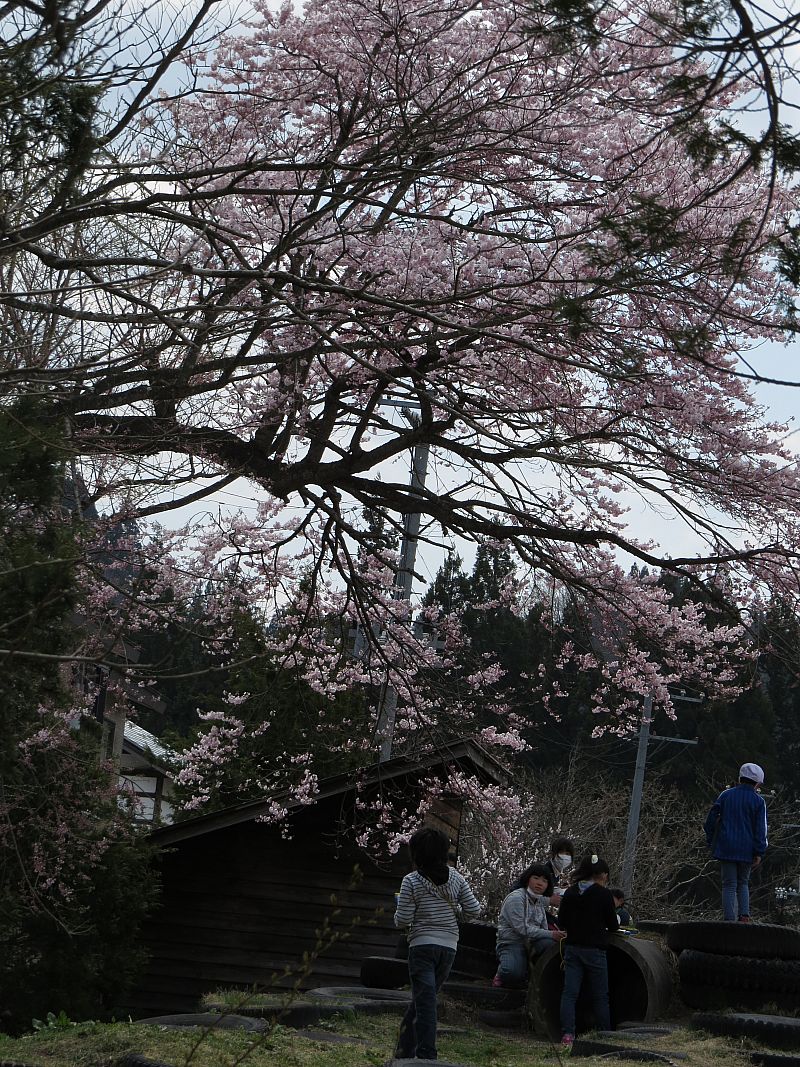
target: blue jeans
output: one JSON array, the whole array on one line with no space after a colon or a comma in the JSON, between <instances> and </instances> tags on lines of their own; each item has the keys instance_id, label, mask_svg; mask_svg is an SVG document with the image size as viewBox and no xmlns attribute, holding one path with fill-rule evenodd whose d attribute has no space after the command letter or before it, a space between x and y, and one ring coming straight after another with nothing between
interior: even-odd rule
<instances>
[{"instance_id":1,"label":"blue jeans","mask_svg":"<svg viewBox=\"0 0 800 1067\"><path fill-rule=\"evenodd\" d=\"M450 973L455 957L455 950L432 944L422 944L409 946L408 960L412 1000L402 1020L395 1058L436 1059L437 992Z\"/></svg>"},{"instance_id":2,"label":"blue jeans","mask_svg":"<svg viewBox=\"0 0 800 1067\"><path fill-rule=\"evenodd\" d=\"M498 959L498 968L497 973L503 986L512 987L522 985L526 982L528 973L529 955L526 945L520 942L498 945L496 951Z\"/></svg>"},{"instance_id":3,"label":"blue jeans","mask_svg":"<svg viewBox=\"0 0 800 1067\"><path fill-rule=\"evenodd\" d=\"M566 945L564 952L564 983L560 1006L560 1019L562 1034L576 1034L576 1002L585 978L590 993L596 1028L600 1030L611 1030L608 987L608 977L606 953L603 949L579 946Z\"/></svg>"},{"instance_id":4,"label":"blue jeans","mask_svg":"<svg viewBox=\"0 0 800 1067\"><path fill-rule=\"evenodd\" d=\"M745 861L722 861L720 863L721 870L723 919L727 921L736 921L740 917L749 917L750 913L749 888L749 881L752 868L752 863Z\"/></svg>"}]
</instances>

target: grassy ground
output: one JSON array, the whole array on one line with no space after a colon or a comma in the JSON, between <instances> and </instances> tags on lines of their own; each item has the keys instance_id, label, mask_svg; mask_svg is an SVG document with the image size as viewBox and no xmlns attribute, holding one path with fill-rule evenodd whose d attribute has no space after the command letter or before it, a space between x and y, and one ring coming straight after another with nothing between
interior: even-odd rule
<instances>
[{"instance_id":1,"label":"grassy ground","mask_svg":"<svg viewBox=\"0 0 800 1067\"><path fill-rule=\"evenodd\" d=\"M125 1053L132 1052L179 1067L284 1067L381 1067L389 1058L398 1032L397 1016L344 1013L317 1024L309 1034L279 1026L266 1036L233 1031L183 1031L126 1023L106 1025L87 1023L44 1031L17 1039L0 1036L0 1059L45 1067L110 1067ZM462 1008L444 1003L439 1044L439 1059L481 1067L553 1067L563 1061L558 1049L527 1034L496 1031L482 1027ZM644 1047L653 1051L685 1051L689 1067L745 1067L750 1043L714 1037L686 1029L647 1042ZM593 1057L579 1060L581 1064L596 1065L608 1062L607 1058Z\"/></svg>"}]
</instances>

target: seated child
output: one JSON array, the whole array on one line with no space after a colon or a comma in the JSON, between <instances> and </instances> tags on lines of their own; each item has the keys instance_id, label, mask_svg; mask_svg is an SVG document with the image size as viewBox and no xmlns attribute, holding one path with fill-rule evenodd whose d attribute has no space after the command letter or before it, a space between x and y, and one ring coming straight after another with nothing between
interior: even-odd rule
<instances>
[{"instance_id":1,"label":"seated child","mask_svg":"<svg viewBox=\"0 0 800 1067\"><path fill-rule=\"evenodd\" d=\"M547 866L538 863L530 865L520 876L515 889L504 899L498 920L496 949L498 960L498 970L492 984L496 986L520 986L527 980L529 957L538 954L551 944L559 941L565 936L562 930L548 930L546 907L553 888L552 879Z\"/></svg>"},{"instance_id":2,"label":"seated child","mask_svg":"<svg viewBox=\"0 0 800 1067\"><path fill-rule=\"evenodd\" d=\"M614 904L619 920L619 926L628 926L632 925L632 921L630 913L625 906L625 898L623 889L615 887L610 889Z\"/></svg>"}]
</instances>

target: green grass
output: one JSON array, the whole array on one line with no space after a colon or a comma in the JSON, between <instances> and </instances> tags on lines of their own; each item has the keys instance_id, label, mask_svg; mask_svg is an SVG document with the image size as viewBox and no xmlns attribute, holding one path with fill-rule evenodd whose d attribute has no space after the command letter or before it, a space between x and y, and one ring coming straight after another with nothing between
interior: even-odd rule
<instances>
[{"instance_id":1,"label":"green grass","mask_svg":"<svg viewBox=\"0 0 800 1067\"><path fill-rule=\"evenodd\" d=\"M289 991L279 992L256 992L232 988L230 989L221 989L205 995L201 998L200 1005L202 1010L216 1010L221 1007L232 1013L243 1008L267 1007L271 1008L284 1007L290 1004L305 1003L311 999L306 995Z\"/></svg>"},{"instance_id":2,"label":"green grass","mask_svg":"<svg viewBox=\"0 0 800 1067\"><path fill-rule=\"evenodd\" d=\"M279 1026L266 1036L235 1031L169 1030L160 1027L120 1023L106 1025L86 1023L55 1033L40 1033L17 1039L0 1038L0 1058L46 1067L109 1067L126 1053L132 1052L179 1067L228 1067L241 1063L251 1067L279 1067L292 1064L298 1067L378 1067L388 1058L380 1039L363 1044L329 1045L300 1036L295 1031Z\"/></svg>"},{"instance_id":3,"label":"green grass","mask_svg":"<svg viewBox=\"0 0 800 1067\"><path fill-rule=\"evenodd\" d=\"M172 1030L132 1023L99 1024L87 1023L46 1030L17 1039L0 1035L0 1058L43 1067L110 1067L129 1051L179 1067L330 1067L382 1067L390 1057L397 1036L399 1020L396 1015L361 1016L349 1011L316 1024L311 1030L353 1039L353 1043L334 1044L279 1025L265 1036L235 1031ZM495 1031L481 1027L463 1007L444 1002L438 1048L440 1059L480 1067L556 1067L563 1061L558 1049L530 1034ZM746 1051L754 1045L684 1029L649 1041L642 1046L650 1050L687 1052L691 1067L743 1067L748 1061ZM609 1061L598 1056L579 1060L596 1067Z\"/></svg>"}]
</instances>

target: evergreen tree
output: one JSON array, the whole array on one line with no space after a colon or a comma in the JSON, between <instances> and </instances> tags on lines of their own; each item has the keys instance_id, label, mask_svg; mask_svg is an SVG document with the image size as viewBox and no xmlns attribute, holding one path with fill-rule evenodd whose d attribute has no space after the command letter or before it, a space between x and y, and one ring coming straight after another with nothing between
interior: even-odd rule
<instances>
[{"instance_id":1,"label":"evergreen tree","mask_svg":"<svg viewBox=\"0 0 800 1067\"><path fill-rule=\"evenodd\" d=\"M7 1026L26 1027L32 1017L63 1009L73 1017L96 1016L113 1010L142 957L134 941L151 896L146 845L132 837L130 824L116 803L116 774L100 763L96 737L78 727L82 709L57 656L68 657L76 642L73 614L80 606L77 566L81 530L60 508L66 453L65 443L46 429L41 404L25 400L0 412L0 645L4 650L0 687L3 718L0 746L0 985Z\"/></svg>"},{"instance_id":2,"label":"evergreen tree","mask_svg":"<svg viewBox=\"0 0 800 1067\"><path fill-rule=\"evenodd\" d=\"M200 590L188 604L179 607L162 628L137 631L135 639L141 650L141 662L149 664L158 685L158 693L165 706L163 713L143 708L138 711L137 720L144 728L159 736L164 743L174 748L182 748L188 738L195 734L198 724L198 712L217 707L226 682L215 669L216 663L208 648L215 620L206 613Z\"/></svg>"},{"instance_id":3,"label":"evergreen tree","mask_svg":"<svg viewBox=\"0 0 800 1067\"><path fill-rule=\"evenodd\" d=\"M693 687L691 678L684 679L689 700L681 700L678 692L673 702L674 719L668 719L664 712L656 713L653 731L665 735L698 740L698 745L687 748L667 744L652 751L648 764L662 770L664 781L680 788L682 792L706 797L707 783L727 784L735 780L738 768L745 759L759 762L771 776L776 765L775 712L770 692L753 664L745 661L738 670L739 694L733 698L706 700L702 689ZM735 625L735 609L725 571L721 568L707 589L700 589L687 580L665 573L659 575L659 584L670 592L672 606L680 607L689 600L703 607L706 626Z\"/></svg>"},{"instance_id":4,"label":"evergreen tree","mask_svg":"<svg viewBox=\"0 0 800 1067\"><path fill-rule=\"evenodd\" d=\"M422 598L423 609L435 606L446 615L461 615L469 592L469 581L463 569L463 560L457 552L449 552Z\"/></svg>"},{"instance_id":5,"label":"evergreen tree","mask_svg":"<svg viewBox=\"0 0 800 1067\"><path fill-rule=\"evenodd\" d=\"M545 624L546 610L540 602L522 612L515 604L515 567L506 547L487 544L479 546L471 575L465 575L460 557L454 553L443 562L423 600L424 608L436 606L460 619L465 645L456 656L457 664L440 685L441 691L471 710L474 731L490 725L503 732L511 721L531 747L524 759L526 765L545 766L565 760L575 739L575 717L571 710L580 703L576 686L566 698L558 699L558 722L544 706L540 694L542 679L539 668L550 669L565 638L559 628ZM484 667L498 665L502 673L498 681L476 686L469 680ZM501 715L492 710L497 704L505 709Z\"/></svg>"},{"instance_id":6,"label":"evergreen tree","mask_svg":"<svg viewBox=\"0 0 800 1067\"><path fill-rule=\"evenodd\" d=\"M775 598L771 603L762 622L759 635L762 651L759 663L765 686L774 710L774 735L776 776L788 795L795 798L800 797L800 623L791 608L779 598Z\"/></svg>"}]
</instances>

